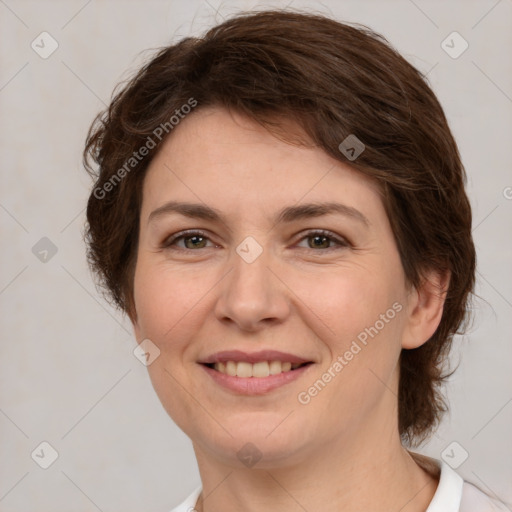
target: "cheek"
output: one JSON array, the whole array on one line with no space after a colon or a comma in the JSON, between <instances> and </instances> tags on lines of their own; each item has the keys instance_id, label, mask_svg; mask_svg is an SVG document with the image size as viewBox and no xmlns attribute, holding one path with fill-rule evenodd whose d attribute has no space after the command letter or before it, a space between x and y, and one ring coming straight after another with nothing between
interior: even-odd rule
<instances>
[{"instance_id":1,"label":"cheek","mask_svg":"<svg viewBox=\"0 0 512 512\"><path fill-rule=\"evenodd\" d=\"M308 297L303 303L316 315L314 331L321 340L320 344L325 350L319 377L326 382L336 382L326 393L322 392L325 399L345 404L348 409L378 396L385 388L381 381L388 382L396 366L401 348L401 335L406 311L401 287L400 268L391 267L382 272L382 263L374 268L370 265L360 268L352 267L335 272L298 279L294 285L298 296Z\"/></svg>"},{"instance_id":2,"label":"cheek","mask_svg":"<svg viewBox=\"0 0 512 512\"><path fill-rule=\"evenodd\" d=\"M182 267L178 270L167 264L156 264L143 257L139 259L134 278L134 297L137 316L136 334L139 341L145 338L149 338L159 347L162 352L171 352L175 355L186 348L188 341L186 333L194 332L201 325L209 303L209 293L219 279L216 272L203 272L199 277L196 269Z\"/></svg>"},{"instance_id":3,"label":"cheek","mask_svg":"<svg viewBox=\"0 0 512 512\"><path fill-rule=\"evenodd\" d=\"M329 272L320 272L313 274L297 274L290 286L296 294L313 313L317 320L320 332L324 332L329 339L338 340L329 343L333 349L343 349L348 340L356 339L359 334L364 338L365 329L375 326L380 331L396 331L398 324L395 320L398 316L402 297L398 275L393 278L393 272L373 271L369 265L364 267L353 267L342 269L334 269ZM394 303L400 304L393 308Z\"/></svg>"},{"instance_id":4,"label":"cheek","mask_svg":"<svg viewBox=\"0 0 512 512\"><path fill-rule=\"evenodd\" d=\"M193 297L195 288L189 286L186 292L186 280L182 275L159 266L147 264L143 256L139 261L136 269L134 281L134 297L138 324L142 334L148 337L152 336L157 340L161 340L165 335L178 321L186 312Z\"/></svg>"},{"instance_id":5,"label":"cheek","mask_svg":"<svg viewBox=\"0 0 512 512\"><path fill-rule=\"evenodd\" d=\"M154 389L166 411L179 427L184 429L188 424L188 419L198 413L184 388L189 389L186 361L190 364L190 358L187 354L191 333L201 324L200 320L202 301L209 288L206 279L199 280L186 271L177 272L161 265L150 264L142 255L138 262L134 278L134 296L137 319L135 327L137 340L149 339L160 349L160 355L147 368Z\"/></svg>"},{"instance_id":6,"label":"cheek","mask_svg":"<svg viewBox=\"0 0 512 512\"><path fill-rule=\"evenodd\" d=\"M332 423L337 430L341 421L347 429L353 418L365 418L383 398L395 396L389 390L394 388L393 378L401 349L401 332L404 324L405 308L398 280L388 278L392 273L372 273L368 267L364 271L352 268L350 272L333 273L328 277L301 282L303 294L310 288L307 306L318 314L316 333L321 339L321 343L325 348L325 356L317 373L310 379L299 398L300 404L309 403L305 410L309 411L311 417L317 417L319 422ZM342 415L333 421L332 414L335 409ZM315 287L310 286L314 281Z\"/></svg>"}]
</instances>

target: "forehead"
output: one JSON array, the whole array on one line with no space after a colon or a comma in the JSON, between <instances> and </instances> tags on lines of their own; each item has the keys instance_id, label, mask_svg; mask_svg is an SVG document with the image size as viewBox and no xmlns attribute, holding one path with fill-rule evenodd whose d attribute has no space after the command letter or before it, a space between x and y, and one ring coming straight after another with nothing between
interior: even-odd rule
<instances>
[{"instance_id":1,"label":"forehead","mask_svg":"<svg viewBox=\"0 0 512 512\"><path fill-rule=\"evenodd\" d=\"M315 201L342 201L350 206L362 208L371 215L370 209L374 209L373 215L385 215L378 187L374 181L348 165L331 157L310 142L297 124L290 120L280 120L279 131L286 136L286 140L281 139L253 120L221 108L210 107L197 110L190 114L178 125L164 142L149 167L144 184L143 216L148 215L149 209L175 198L197 202L204 202L224 210L251 211L257 216L256 210L278 209L283 203L290 204ZM289 138L303 143L291 144Z\"/></svg>"}]
</instances>

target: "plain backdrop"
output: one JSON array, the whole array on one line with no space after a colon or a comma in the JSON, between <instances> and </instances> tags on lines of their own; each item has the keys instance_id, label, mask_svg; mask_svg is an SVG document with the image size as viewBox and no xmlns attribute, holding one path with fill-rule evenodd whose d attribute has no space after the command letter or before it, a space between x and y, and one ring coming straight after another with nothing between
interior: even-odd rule
<instances>
[{"instance_id":1,"label":"plain backdrop","mask_svg":"<svg viewBox=\"0 0 512 512\"><path fill-rule=\"evenodd\" d=\"M113 87L137 68L150 53L142 51L166 45L188 35L196 35L238 10L285 7L289 2L195 0L179 1L50 1L0 0L0 53L1 163L0 218L1 231L0 274L1 342L0 373L0 508L1 512L168 511L200 483L190 441L166 415L151 386L145 367L133 355L135 343L128 320L107 305L96 290L86 265L82 236L85 203L91 184L80 161L87 128L98 111L108 104ZM512 0L450 1L296 1L290 7L323 13L342 21L363 23L384 35L407 59L425 73L443 105L459 146L469 178L468 189L474 211L474 236L478 254L478 297L474 303L475 322L466 336L454 339L453 362L459 365L447 388L451 411L432 440L418 451L440 459L444 450L464 461L458 473L506 501L512 509L512 350L510 340L512 324L511 234L512 190L511 159L512 123ZM450 46L470 45L458 58L448 55L441 43L449 36ZM40 443L47 441L59 456L47 470L39 466L52 458L52 449ZM40 54L51 50L54 39L59 47L45 59Z\"/></svg>"}]
</instances>

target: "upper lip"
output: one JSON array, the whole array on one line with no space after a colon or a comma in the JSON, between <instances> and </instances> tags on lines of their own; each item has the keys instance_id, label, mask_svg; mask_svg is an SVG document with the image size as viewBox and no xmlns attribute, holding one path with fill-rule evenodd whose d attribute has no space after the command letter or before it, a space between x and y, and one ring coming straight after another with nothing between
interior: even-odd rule
<instances>
[{"instance_id":1,"label":"upper lip","mask_svg":"<svg viewBox=\"0 0 512 512\"><path fill-rule=\"evenodd\" d=\"M219 362L227 362L229 361L255 363L265 361L273 361L290 362L293 364L300 364L310 362L312 360L305 359L296 355L288 353L272 350L263 350L255 352L247 352L236 350L230 350L228 351L221 351L213 354L200 361L201 364L211 364Z\"/></svg>"}]
</instances>

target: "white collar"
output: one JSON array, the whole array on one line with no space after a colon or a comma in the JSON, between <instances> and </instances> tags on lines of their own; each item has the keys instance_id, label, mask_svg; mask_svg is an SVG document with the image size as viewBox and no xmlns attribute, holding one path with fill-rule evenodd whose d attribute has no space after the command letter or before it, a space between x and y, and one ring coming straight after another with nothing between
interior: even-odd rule
<instances>
[{"instance_id":1,"label":"white collar","mask_svg":"<svg viewBox=\"0 0 512 512\"><path fill-rule=\"evenodd\" d=\"M453 469L444 462L434 459L430 460L440 468L439 482L435 493L426 511L427 512L459 512L463 490L464 482L461 476L456 473ZM193 491L183 503L170 512L189 512L194 509L198 498L202 490L201 486Z\"/></svg>"},{"instance_id":2,"label":"white collar","mask_svg":"<svg viewBox=\"0 0 512 512\"><path fill-rule=\"evenodd\" d=\"M440 469L440 474L438 486L434 495L426 511L427 512L458 512L460 508L460 504L462 496L464 482L462 477L458 474L447 464L444 461L432 460Z\"/></svg>"}]
</instances>

